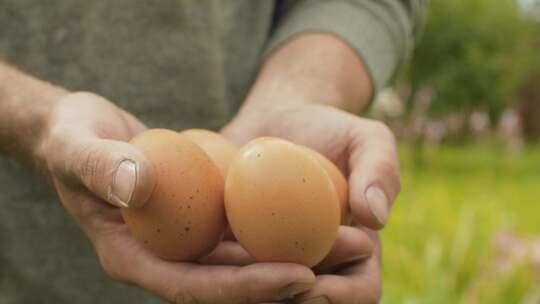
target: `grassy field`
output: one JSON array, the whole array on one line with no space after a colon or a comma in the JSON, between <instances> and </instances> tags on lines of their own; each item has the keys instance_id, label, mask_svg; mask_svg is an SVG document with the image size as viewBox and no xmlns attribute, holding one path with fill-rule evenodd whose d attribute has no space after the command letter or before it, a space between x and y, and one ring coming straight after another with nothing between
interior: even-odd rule
<instances>
[{"instance_id":1,"label":"grassy field","mask_svg":"<svg viewBox=\"0 0 540 304\"><path fill-rule=\"evenodd\" d=\"M506 258L494 244L494 236L503 231L508 231L522 238L531 238L540 233L540 148L530 148L520 153L510 153L501 148L481 146L474 146L465 148L444 146L439 148L425 148L421 163L413 149L404 146L401 150L403 190L394 209L389 227L382 233L384 246L384 294L383 303L405 303L409 304L440 303L540 303L540 274L529 258Z\"/></svg>"}]
</instances>

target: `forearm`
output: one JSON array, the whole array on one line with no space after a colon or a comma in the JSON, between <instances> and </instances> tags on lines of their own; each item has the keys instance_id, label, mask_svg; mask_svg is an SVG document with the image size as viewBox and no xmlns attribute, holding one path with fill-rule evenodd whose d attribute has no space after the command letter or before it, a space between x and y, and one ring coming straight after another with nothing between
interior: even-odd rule
<instances>
[{"instance_id":1,"label":"forearm","mask_svg":"<svg viewBox=\"0 0 540 304\"><path fill-rule=\"evenodd\" d=\"M0 61L0 153L5 153L19 160L27 162L33 159L35 149L39 142L46 125L46 118L55 101L65 94L65 90L25 74L4 62Z\"/></svg>"},{"instance_id":2,"label":"forearm","mask_svg":"<svg viewBox=\"0 0 540 304\"><path fill-rule=\"evenodd\" d=\"M222 130L224 134L233 138L249 137L254 134L259 136L257 128L267 113L291 106L306 104L321 104L328 105L352 112L359 112L367 106L373 94L373 87L372 82L364 64L356 53L341 39L329 34L321 33L308 33L297 36L283 45L272 53L264 63L253 86L247 96L238 114L232 122Z\"/></svg>"},{"instance_id":3,"label":"forearm","mask_svg":"<svg viewBox=\"0 0 540 304\"><path fill-rule=\"evenodd\" d=\"M256 81L246 100L246 107L256 103L271 106L282 104L307 103L314 103L331 105L352 112L357 112L363 109L368 103L372 95L373 89L370 78L363 63L357 54L343 41L339 38L330 34L322 33L304 33L290 40L271 54L262 66Z\"/></svg>"}]
</instances>

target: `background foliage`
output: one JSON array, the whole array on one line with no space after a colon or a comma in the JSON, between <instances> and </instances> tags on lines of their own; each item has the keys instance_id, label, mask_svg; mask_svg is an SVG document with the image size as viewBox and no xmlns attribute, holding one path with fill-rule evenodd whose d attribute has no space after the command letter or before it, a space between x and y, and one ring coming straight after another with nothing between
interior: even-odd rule
<instances>
[{"instance_id":1,"label":"background foliage","mask_svg":"<svg viewBox=\"0 0 540 304\"><path fill-rule=\"evenodd\" d=\"M401 153L403 190L395 205L389 225L382 233L384 261L384 303L426 304L431 303L443 304L510 303L533 304L540 303L540 182L540 102L540 0L430 0L427 21L417 49L396 87L406 86L404 117L388 116L388 122L402 139ZM461 115L465 121L476 111L486 112L491 121L490 130L481 132L471 138L488 140L458 141L461 145L450 145L444 141L429 142L426 131L442 124L450 130L449 118ZM521 132L505 132L506 140L494 140L494 129L502 114L510 109L521 116L524 133L536 130L536 141L523 139ZM427 110L419 115L415 109L427 88L430 94ZM515 149L515 142L521 142L519 149ZM501 245L501 236L508 242Z\"/></svg>"},{"instance_id":2,"label":"background foliage","mask_svg":"<svg viewBox=\"0 0 540 304\"><path fill-rule=\"evenodd\" d=\"M408 155L414 151L406 146L401 147L403 184L403 191L395 205L390 225L382 232L384 255L384 303L437 303L442 304L471 303L514 303L535 304L540 303L540 265L529 258L526 253L523 257L507 255L494 244L499 233L509 233L523 239L534 238L539 246L540 239L536 234L540 232L539 209L538 205L540 173L537 166L540 162L540 148L530 147L521 154L509 154L502 147L477 145L466 147L428 147L426 153L426 165L420 169L413 165Z\"/></svg>"},{"instance_id":3,"label":"background foliage","mask_svg":"<svg viewBox=\"0 0 540 304\"><path fill-rule=\"evenodd\" d=\"M415 92L422 85L432 86L435 92L434 101L430 109L432 114L439 114L455 111L470 113L474 109L487 110L493 120L498 118L506 106L515 101L516 92L524 83L532 70L538 66L538 50L534 47L539 37L537 27L531 20L523 18L516 0L430 0L426 19L427 23L407 74Z\"/></svg>"}]
</instances>

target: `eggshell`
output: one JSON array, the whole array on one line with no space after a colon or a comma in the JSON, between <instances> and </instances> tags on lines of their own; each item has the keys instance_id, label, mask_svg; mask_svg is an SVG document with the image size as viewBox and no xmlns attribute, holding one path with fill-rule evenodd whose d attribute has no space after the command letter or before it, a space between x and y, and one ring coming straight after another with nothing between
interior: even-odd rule
<instances>
[{"instance_id":1,"label":"eggshell","mask_svg":"<svg viewBox=\"0 0 540 304\"><path fill-rule=\"evenodd\" d=\"M348 202L348 184L346 179L342 173L335 164L323 155L316 151L307 147L301 146L307 150L310 153L315 156L320 163L329 175L332 180L338 195L340 203L341 209L341 224L346 225L350 224L351 220L350 208Z\"/></svg>"},{"instance_id":2,"label":"eggshell","mask_svg":"<svg viewBox=\"0 0 540 304\"><path fill-rule=\"evenodd\" d=\"M220 134L208 130L200 129L188 129L179 133L186 136L195 143L201 147L219 168L224 179L227 173L227 170L239 149L235 144Z\"/></svg>"},{"instance_id":3,"label":"eggshell","mask_svg":"<svg viewBox=\"0 0 540 304\"><path fill-rule=\"evenodd\" d=\"M173 131L161 129L154 129L143 132L131 140L131 144L140 149L155 168L157 181L154 191L148 201L142 208L132 209L122 209L122 215L133 236L147 248L159 257L170 260L187 261L193 260L210 252L217 244L224 229L225 219L223 200L223 179L218 168L202 149L195 143Z\"/></svg>"},{"instance_id":4,"label":"eggshell","mask_svg":"<svg viewBox=\"0 0 540 304\"><path fill-rule=\"evenodd\" d=\"M250 142L240 150L229 169L225 186L225 203L228 220L234 234L243 247L257 260L263 262L289 262L302 264L311 267L317 264L327 255L334 243L340 222L340 205L338 196L331 178L317 159L303 148L283 140L272 138L260 138Z\"/></svg>"},{"instance_id":5,"label":"eggshell","mask_svg":"<svg viewBox=\"0 0 540 304\"><path fill-rule=\"evenodd\" d=\"M238 152L239 148L229 140L220 134L212 131L201 129L188 129L179 133L186 136L201 147L220 169L223 178L227 176L227 171L234 158ZM236 240L228 225L225 229L223 236L223 240Z\"/></svg>"}]
</instances>

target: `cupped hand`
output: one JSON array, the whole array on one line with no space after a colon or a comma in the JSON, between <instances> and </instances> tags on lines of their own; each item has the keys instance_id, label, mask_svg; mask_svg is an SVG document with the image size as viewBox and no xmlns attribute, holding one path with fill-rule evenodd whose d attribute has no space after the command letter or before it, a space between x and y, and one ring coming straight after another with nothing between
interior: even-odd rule
<instances>
[{"instance_id":1,"label":"cupped hand","mask_svg":"<svg viewBox=\"0 0 540 304\"><path fill-rule=\"evenodd\" d=\"M245 109L228 125L223 130L224 135L241 145L258 136L276 136L315 149L335 163L347 177L349 186L349 204L356 227L341 226L334 246L328 257L314 269L318 274L316 282L313 288L295 299L294 303L379 303L381 290L380 273L380 242L376 230L385 226L388 220L393 202L400 190L399 164L395 140L392 133L383 123L359 117L329 106L305 103L287 106L264 106L262 110L255 107ZM233 243L222 244L208 259L221 262L230 261L249 263L249 256Z\"/></svg>"},{"instance_id":2,"label":"cupped hand","mask_svg":"<svg viewBox=\"0 0 540 304\"><path fill-rule=\"evenodd\" d=\"M306 267L291 264L265 263L242 266L228 265L224 266L164 261L147 252L130 234L121 216L119 208L135 208L144 204L153 190L155 179L152 165L148 163L143 154L126 142L135 135L145 129L144 125L131 115L99 96L89 93L73 93L65 96L56 103L48 118L47 127L36 154L44 172L52 182L63 205L80 226L93 245L103 269L113 279L132 283L150 291L173 303L256 303L278 301L292 297L310 288L315 280L313 272Z\"/></svg>"},{"instance_id":3,"label":"cupped hand","mask_svg":"<svg viewBox=\"0 0 540 304\"><path fill-rule=\"evenodd\" d=\"M378 303L381 295L380 264L380 242L376 231L354 226L340 226L337 237L333 248L326 258L313 269L317 275L315 284L309 290L286 302L282 303L323 304ZM211 254L201 259L201 262L210 265L251 265L256 262L236 241L223 241Z\"/></svg>"},{"instance_id":4,"label":"cupped hand","mask_svg":"<svg viewBox=\"0 0 540 304\"><path fill-rule=\"evenodd\" d=\"M282 106L272 110L254 110L241 112L222 132L240 145L258 136L273 136L283 138L310 147L324 155L336 164L348 178L350 207L354 218L359 224L374 229L382 229L388 220L393 202L400 190L399 162L397 155L396 143L392 132L381 122L363 118L353 115L329 106L310 104L302 104L293 106Z\"/></svg>"},{"instance_id":5,"label":"cupped hand","mask_svg":"<svg viewBox=\"0 0 540 304\"><path fill-rule=\"evenodd\" d=\"M364 228L356 228L369 236L374 247L373 254L365 259L357 260L348 263L344 263L339 267L328 273L318 274L314 287L307 292L295 298L293 303L310 304L348 304L352 303L365 304L374 304L379 303L381 296L381 276L380 272L381 260L380 243L377 232Z\"/></svg>"}]
</instances>

